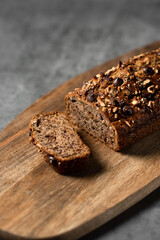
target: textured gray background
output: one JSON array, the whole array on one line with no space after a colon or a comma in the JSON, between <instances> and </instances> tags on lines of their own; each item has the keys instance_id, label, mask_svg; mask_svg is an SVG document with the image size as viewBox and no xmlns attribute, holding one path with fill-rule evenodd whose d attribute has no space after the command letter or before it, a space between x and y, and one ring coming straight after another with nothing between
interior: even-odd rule
<instances>
[{"instance_id":1,"label":"textured gray background","mask_svg":"<svg viewBox=\"0 0 160 240\"><path fill-rule=\"evenodd\" d=\"M68 79L94 66L128 51L160 39L160 0L131 1L127 0L66 0L11 0L0 0L0 128L1 130L23 110L38 98ZM81 239L110 240L160 240L160 188L152 194L120 216L95 231Z\"/></svg>"}]
</instances>

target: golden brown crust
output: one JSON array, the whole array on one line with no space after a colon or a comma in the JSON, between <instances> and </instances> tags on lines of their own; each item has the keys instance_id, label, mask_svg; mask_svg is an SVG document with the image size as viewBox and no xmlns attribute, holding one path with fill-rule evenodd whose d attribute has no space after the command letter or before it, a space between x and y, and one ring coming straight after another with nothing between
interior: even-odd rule
<instances>
[{"instance_id":1,"label":"golden brown crust","mask_svg":"<svg viewBox=\"0 0 160 240\"><path fill-rule=\"evenodd\" d=\"M48 113L38 114L33 117L32 118L29 124L29 134L30 138L29 141L33 143L33 144L37 146L38 150L39 151L43 154L45 159L58 173L65 174L73 173L74 171L78 171L82 169L86 164L88 158L90 154L90 150L83 142L80 137L75 130L73 124L69 123L72 128L73 132L75 133L77 138L78 138L80 143L85 146L85 151L87 148L87 152L84 153L86 154L82 154L77 156L71 156L64 159L63 157L59 156L56 155L56 153L52 153L52 155L48 149L41 143L40 143L36 135L36 131L34 127L35 121L37 121L37 117L39 120L41 117L55 115L55 114L59 114L63 115L64 118L68 120L65 114L61 112L52 112Z\"/></svg>"},{"instance_id":2,"label":"golden brown crust","mask_svg":"<svg viewBox=\"0 0 160 240\"><path fill-rule=\"evenodd\" d=\"M129 144L147 135L147 133L153 132L156 127L151 130L147 127L152 125L152 122L157 123L159 122L160 110L160 103L159 105L160 97L160 48L151 52L130 58L126 63L119 62L118 66L111 69L104 73L100 73L82 86L82 88L75 89L75 91L66 95L65 99L66 105L66 109L69 115L69 111L67 104L68 99L77 99L90 105L95 108L105 116L115 130L117 138L117 146L115 150L119 150ZM125 142L126 136L128 136L130 140ZM132 136L134 136L133 140L131 140ZM134 137L136 133L137 137Z\"/></svg>"}]
</instances>

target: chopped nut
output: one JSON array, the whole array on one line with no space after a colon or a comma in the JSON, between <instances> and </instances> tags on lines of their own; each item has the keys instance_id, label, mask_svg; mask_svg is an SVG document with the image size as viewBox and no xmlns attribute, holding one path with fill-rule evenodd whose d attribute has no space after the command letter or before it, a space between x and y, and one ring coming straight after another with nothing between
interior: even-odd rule
<instances>
[{"instance_id":1,"label":"chopped nut","mask_svg":"<svg viewBox=\"0 0 160 240\"><path fill-rule=\"evenodd\" d=\"M151 62L150 61L149 57L145 57L144 60L144 61L147 65Z\"/></svg>"},{"instance_id":2,"label":"chopped nut","mask_svg":"<svg viewBox=\"0 0 160 240\"><path fill-rule=\"evenodd\" d=\"M110 99L106 98L105 99L105 103L110 103Z\"/></svg>"},{"instance_id":3,"label":"chopped nut","mask_svg":"<svg viewBox=\"0 0 160 240\"><path fill-rule=\"evenodd\" d=\"M156 86L152 85L147 88L147 89L149 93L153 94L155 91L155 87Z\"/></svg>"},{"instance_id":4,"label":"chopped nut","mask_svg":"<svg viewBox=\"0 0 160 240\"><path fill-rule=\"evenodd\" d=\"M105 105L105 103L100 99L98 99L98 101L100 105L100 106L104 107Z\"/></svg>"},{"instance_id":5,"label":"chopped nut","mask_svg":"<svg viewBox=\"0 0 160 240\"><path fill-rule=\"evenodd\" d=\"M157 73L158 75L159 71L158 69L157 69L155 69L155 73Z\"/></svg>"},{"instance_id":6,"label":"chopped nut","mask_svg":"<svg viewBox=\"0 0 160 240\"><path fill-rule=\"evenodd\" d=\"M144 54L142 53L137 56L135 56L135 60L137 58L140 58L144 56Z\"/></svg>"},{"instance_id":7,"label":"chopped nut","mask_svg":"<svg viewBox=\"0 0 160 240\"><path fill-rule=\"evenodd\" d=\"M133 99L132 102L133 105L137 105L138 103L139 102L135 99Z\"/></svg>"},{"instance_id":8,"label":"chopped nut","mask_svg":"<svg viewBox=\"0 0 160 240\"><path fill-rule=\"evenodd\" d=\"M108 112L111 113L111 108L108 108Z\"/></svg>"},{"instance_id":9,"label":"chopped nut","mask_svg":"<svg viewBox=\"0 0 160 240\"><path fill-rule=\"evenodd\" d=\"M93 80L94 87L97 83L97 81Z\"/></svg>"},{"instance_id":10,"label":"chopped nut","mask_svg":"<svg viewBox=\"0 0 160 240\"><path fill-rule=\"evenodd\" d=\"M96 77L97 78L101 77L101 75L99 74L97 74Z\"/></svg>"},{"instance_id":11,"label":"chopped nut","mask_svg":"<svg viewBox=\"0 0 160 240\"><path fill-rule=\"evenodd\" d=\"M103 107L102 110L104 112L106 112L107 108L105 107Z\"/></svg>"},{"instance_id":12,"label":"chopped nut","mask_svg":"<svg viewBox=\"0 0 160 240\"><path fill-rule=\"evenodd\" d=\"M114 118L118 119L116 118L118 118L118 114L116 114L118 113L114 114Z\"/></svg>"},{"instance_id":13,"label":"chopped nut","mask_svg":"<svg viewBox=\"0 0 160 240\"><path fill-rule=\"evenodd\" d=\"M130 127L131 127L130 123L126 120L125 119L125 123Z\"/></svg>"},{"instance_id":14,"label":"chopped nut","mask_svg":"<svg viewBox=\"0 0 160 240\"><path fill-rule=\"evenodd\" d=\"M109 75L111 71L111 69L108 70L103 74L108 75Z\"/></svg>"},{"instance_id":15,"label":"chopped nut","mask_svg":"<svg viewBox=\"0 0 160 240\"><path fill-rule=\"evenodd\" d=\"M104 74L102 73L100 73L96 75L96 78L102 78Z\"/></svg>"},{"instance_id":16,"label":"chopped nut","mask_svg":"<svg viewBox=\"0 0 160 240\"><path fill-rule=\"evenodd\" d=\"M143 85L145 86L149 84L151 81L150 79L147 79L143 81Z\"/></svg>"},{"instance_id":17,"label":"chopped nut","mask_svg":"<svg viewBox=\"0 0 160 240\"><path fill-rule=\"evenodd\" d=\"M116 113L118 111L118 107L114 107L112 111L114 112L112 113Z\"/></svg>"},{"instance_id":18,"label":"chopped nut","mask_svg":"<svg viewBox=\"0 0 160 240\"><path fill-rule=\"evenodd\" d=\"M155 102L153 101L149 101L147 106L151 108L153 108L155 104Z\"/></svg>"},{"instance_id":19,"label":"chopped nut","mask_svg":"<svg viewBox=\"0 0 160 240\"><path fill-rule=\"evenodd\" d=\"M143 64L143 62L139 60L136 62L137 67L138 65L140 68Z\"/></svg>"}]
</instances>

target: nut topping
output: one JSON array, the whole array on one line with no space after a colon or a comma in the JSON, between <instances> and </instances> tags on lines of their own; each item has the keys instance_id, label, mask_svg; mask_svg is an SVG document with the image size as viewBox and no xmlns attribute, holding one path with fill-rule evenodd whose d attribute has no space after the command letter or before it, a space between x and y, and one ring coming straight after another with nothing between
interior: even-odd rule
<instances>
[{"instance_id":1,"label":"nut topping","mask_svg":"<svg viewBox=\"0 0 160 240\"><path fill-rule=\"evenodd\" d=\"M129 122L125 120L125 122L130 128L131 126Z\"/></svg>"},{"instance_id":2,"label":"nut topping","mask_svg":"<svg viewBox=\"0 0 160 240\"><path fill-rule=\"evenodd\" d=\"M143 81L143 85L146 86L152 81L149 79L147 79Z\"/></svg>"},{"instance_id":3,"label":"nut topping","mask_svg":"<svg viewBox=\"0 0 160 240\"><path fill-rule=\"evenodd\" d=\"M155 102L153 101L149 101L148 103L148 107L153 108L155 104Z\"/></svg>"},{"instance_id":4,"label":"nut topping","mask_svg":"<svg viewBox=\"0 0 160 240\"><path fill-rule=\"evenodd\" d=\"M147 89L149 93L154 94L155 90L155 86L153 85L152 85L147 88Z\"/></svg>"},{"instance_id":5,"label":"nut topping","mask_svg":"<svg viewBox=\"0 0 160 240\"><path fill-rule=\"evenodd\" d=\"M114 112L112 113L116 113L118 111L118 107L114 107L112 111Z\"/></svg>"},{"instance_id":6,"label":"nut topping","mask_svg":"<svg viewBox=\"0 0 160 240\"><path fill-rule=\"evenodd\" d=\"M102 72L98 74L97 73L96 78L100 78L101 79L103 77L104 73Z\"/></svg>"},{"instance_id":7,"label":"nut topping","mask_svg":"<svg viewBox=\"0 0 160 240\"><path fill-rule=\"evenodd\" d=\"M104 107L105 105L105 104L102 100L98 99L98 101L100 105L100 106Z\"/></svg>"},{"instance_id":8,"label":"nut topping","mask_svg":"<svg viewBox=\"0 0 160 240\"><path fill-rule=\"evenodd\" d=\"M145 57L144 60L144 61L148 66L150 62L150 61L149 57Z\"/></svg>"},{"instance_id":9,"label":"nut topping","mask_svg":"<svg viewBox=\"0 0 160 240\"><path fill-rule=\"evenodd\" d=\"M158 74L160 73L160 69L155 69L155 73Z\"/></svg>"},{"instance_id":10,"label":"nut topping","mask_svg":"<svg viewBox=\"0 0 160 240\"><path fill-rule=\"evenodd\" d=\"M160 104L159 106L160 96L160 51L157 50L150 53L144 54L134 57L130 59L125 63L119 62L117 67L111 69L104 73L99 73L93 78L89 81L87 81L82 89L83 91L77 89L77 93L80 92L82 96L86 97L88 101L93 103L97 108L101 108L102 111L108 115L110 121L115 121L123 119L128 121L127 117L134 115L144 113L148 114L151 110L155 111L160 110Z\"/></svg>"},{"instance_id":11,"label":"nut topping","mask_svg":"<svg viewBox=\"0 0 160 240\"><path fill-rule=\"evenodd\" d=\"M114 114L114 118L117 119L118 118L118 114L116 114L118 113Z\"/></svg>"},{"instance_id":12,"label":"nut topping","mask_svg":"<svg viewBox=\"0 0 160 240\"><path fill-rule=\"evenodd\" d=\"M135 89L135 95L139 94L138 93L137 89L136 91Z\"/></svg>"},{"instance_id":13,"label":"nut topping","mask_svg":"<svg viewBox=\"0 0 160 240\"><path fill-rule=\"evenodd\" d=\"M104 112L106 112L107 108L105 107L103 107L102 110Z\"/></svg>"},{"instance_id":14,"label":"nut topping","mask_svg":"<svg viewBox=\"0 0 160 240\"><path fill-rule=\"evenodd\" d=\"M133 105L137 105L138 103L139 102L135 99L133 99L132 102Z\"/></svg>"}]
</instances>

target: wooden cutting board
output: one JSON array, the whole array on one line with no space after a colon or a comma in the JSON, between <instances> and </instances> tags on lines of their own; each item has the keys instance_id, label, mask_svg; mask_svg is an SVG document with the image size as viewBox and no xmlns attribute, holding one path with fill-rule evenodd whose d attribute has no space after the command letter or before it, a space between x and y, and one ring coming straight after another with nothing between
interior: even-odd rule
<instances>
[{"instance_id":1,"label":"wooden cutting board","mask_svg":"<svg viewBox=\"0 0 160 240\"><path fill-rule=\"evenodd\" d=\"M46 239L52 237L52 239L63 239L67 240L77 239L118 215L149 194L160 185L160 131L149 136L119 153L115 152L81 131L81 136L84 141L91 149L91 155L86 170L81 173L70 176L63 176L58 174L46 163L36 147L29 143L28 138L28 124L32 116L40 112L44 112L60 110L65 111L64 101L63 101L65 94L77 87L81 87L83 80L88 80L97 73L108 69L117 64L119 60L123 61L134 55L160 47L160 42L156 42L148 46L138 49L94 68L66 82L39 99L12 121L0 134L0 237L7 239Z\"/></svg>"}]
</instances>

